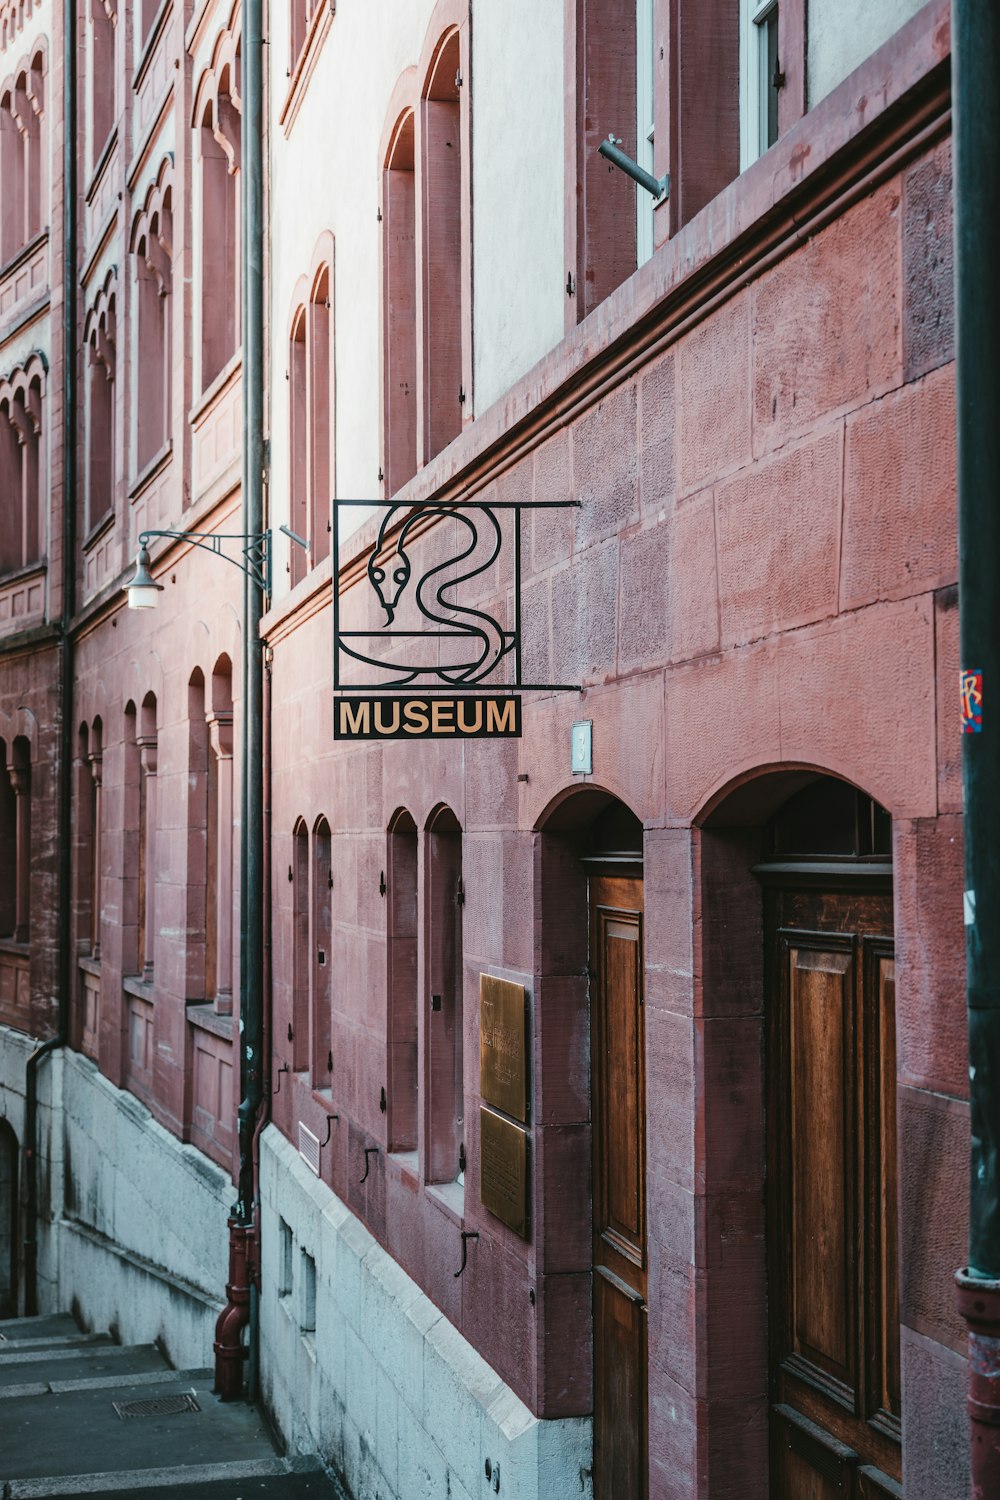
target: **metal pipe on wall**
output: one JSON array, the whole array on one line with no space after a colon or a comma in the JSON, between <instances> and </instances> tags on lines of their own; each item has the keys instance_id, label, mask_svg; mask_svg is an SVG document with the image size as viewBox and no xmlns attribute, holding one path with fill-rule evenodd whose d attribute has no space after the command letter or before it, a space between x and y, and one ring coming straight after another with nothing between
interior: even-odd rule
<instances>
[{"instance_id":1,"label":"metal pipe on wall","mask_svg":"<svg viewBox=\"0 0 1000 1500\"><path fill-rule=\"evenodd\" d=\"M72 765L73 761L73 655L72 626L76 594L77 429L77 20L75 4L63 6L63 220L62 291L63 295L62 572L62 594L58 649L59 724L57 778L58 857L56 910L60 914L57 977L57 1034L33 1051L25 1067L23 1272L25 1316L37 1314L38 1124L38 1069L43 1060L68 1043L70 1004L74 974L72 941L68 918L71 902Z\"/></svg>"},{"instance_id":2,"label":"metal pipe on wall","mask_svg":"<svg viewBox=\"0 0 1000 1500\"><path fill-rule=\"evenodd\" d=\"M960 641L962 677L966 951L971 1133L968 1267L958 1273L959 1306L969 1325L969 1398L973 1497L1000 1496L1000 507L996 500L1000 461L1000 286L996 273L1000 250L1000 10L994 0L952 0L953 123Z\"/></svg>"},{"instance_id":3,"label":"metal pipe on wall","mask_svg":"<svg viewBox=\"0 0 1000 1500\"><path fill-rule=\"evenodd\" d=\"M264 588L247 572L244 581L243 700L241 811L240 964L239 1045L240 1049L239 1162L238 1194L230 1219L230 1270L227 1305L218 1321L216 1333L216 1389L225 1400L243 1395L242 1360L257 1347L257 1298L250 1293L259 1268L259 1232L253 1141L263 1095L264 991L263 982L264 831L263 792L263 653L259 627L264 605ZM263 0L244 0L242 15L242 365L243 441L242 490L245 535L258 537L264 530L264 484L265 452L263 430L264 356L263 77ZM244 1350L242 1340L247 1327L249 1348Z\"/></svg>"}]
</instances>

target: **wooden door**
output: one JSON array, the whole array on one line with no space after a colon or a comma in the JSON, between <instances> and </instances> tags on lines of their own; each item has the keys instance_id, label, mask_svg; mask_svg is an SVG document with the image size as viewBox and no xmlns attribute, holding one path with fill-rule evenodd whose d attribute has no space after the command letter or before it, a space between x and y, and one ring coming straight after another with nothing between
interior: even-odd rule
<instances>
[{"instance_id":1,"label":"wooden door","mask_svg":"<svg viewBox=\"0 0 1000 1500\"><path fill-rule=\"evenodd\" d=\"M896 1081L891 889L862 879L840 891L822 890L816 876L805 875L797 888L791 875L768 893L768 1144L767 1187L771 1429L771 1495L777 1500L880 1500L901 1494L899 1332L897 1254Z\"/></svg>"},{"instance_id":2,"label":"wooden door","mask_svg":"<svg viewBox=\"0 0 1000 1500\"><path fill-rule=\"evenodd\" d=\"M641 879L593 874L590 881L590 944L593 1122L594 1500L640 1500L647 1494L647 1286L645 1160L645 1069L642 926L643 888Z\"/></svg>"}]
</instances>

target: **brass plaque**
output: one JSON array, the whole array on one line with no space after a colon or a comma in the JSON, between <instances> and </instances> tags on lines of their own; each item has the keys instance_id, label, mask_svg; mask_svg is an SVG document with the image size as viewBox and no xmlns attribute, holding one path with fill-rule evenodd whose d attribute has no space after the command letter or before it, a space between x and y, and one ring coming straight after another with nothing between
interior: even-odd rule
<instances>
[{"instance_id":1,"label":"brass plaque","mask_svg":"<svg viewBox=\"0 0 1000 1500\"><path fill-rule=\"evenodd\" d=\"M527 1018L525 987L492 976L480 974L480 1095L485 1101L521 1122L527 1119L527 1066L526 1062Z\"/></svg>"},{"instance_id":2,"label":"brass plaque","mask_svg":"<svg viewBox=\"0 0 1000 1500\"><path fill-rule=\"evenodd\" d=\"M528 1236L527 1131L503 1118L484 1106L480 1106L480 1159L481 1201L486 1209L500 1219L524 1239Z\"/></svg>"}]
</instances>

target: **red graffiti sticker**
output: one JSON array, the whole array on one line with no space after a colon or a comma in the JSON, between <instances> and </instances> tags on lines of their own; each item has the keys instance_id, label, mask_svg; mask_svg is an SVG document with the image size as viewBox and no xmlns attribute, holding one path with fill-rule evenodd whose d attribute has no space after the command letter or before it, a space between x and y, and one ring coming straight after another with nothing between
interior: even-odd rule
<instances>
[{"instance_id":1,"label":"red graffiti sticker","mask_svg":"<svg viewBox=\"0 0 1000 1500\"><path fill-rule=\"evenodd\" d=\"M981 670L962 669L960 673L960 685L962 728L962 733L977 733L982 731L983 674Z\"/></svg>"}]
</instances>

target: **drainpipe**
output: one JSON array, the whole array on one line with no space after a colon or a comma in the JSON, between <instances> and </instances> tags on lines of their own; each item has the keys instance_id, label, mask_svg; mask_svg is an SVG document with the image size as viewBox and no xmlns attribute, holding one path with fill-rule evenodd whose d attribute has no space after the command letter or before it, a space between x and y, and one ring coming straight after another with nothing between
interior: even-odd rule
<instances>
[{"instance_id":1,"label":"drainpipe","mask_svg":"<svg viewBox=\"0 0 1000 1500\"><path fill-rule=\"evenodd\" d=\"M1000 9L993 0L952 0L960 643L965 715L963 739L966 958L971 1124L969 1263L957 1276L959 1307L968 1324L972 1494L978 1500L1000 1495L1000 506L995 502L1000 463L1000 290L997 277L1000 249Z\"/></svg>"},{"instance_id":2,"label":"drainpipe","mask_svg":"<svg viewBox=\"0 0 1000 1500\"><path fill-rule=\"evenodd\" d=\"M25 1205L22 1265L24 1274L24 1312L27 1317L37 1314L37 1230L38 1208L37 1151L37 1109L38 1067L46 1057L67 1044L73 976L73 954L68 916L71 904L71 814L73 739L73 648L71 629L75 599L77 488L76 484L77 442L77 118L76 8L71 4L63 7L64 38L63 55L64 88L63 153L63 433L62 602L59 644L59 738L57 780L58 859L56 909L59 915L58 989L57 1034L34 1050L25 1067L24 1167Z\"/></svg>"},{"instance_id":3,"label":"drainpipe","mask_svg":"<svg viewBox=\"0 0 1000 1500\"><path fill-rule=\"evenodd\" d=\"M243 1346L243 1332L250 1324L248 1344L257 1347L256 1302L250 1291L257 1279L258 1235L253 1141L263 1094L263 773L262 647L259 628L263 612L263 591L249 574L244 581L243 722L241 803L242 810L240 929L240 1103L238 1113L239 1165L238 1196L230 1217L230 1271L226 1304L216 1326L216 1389L224 1400L243 1396L242 1365L250 1350ZM262 0L244 0L242 15L242 346L243 454L242 487L245 534L258 535L264 531L263 495L265 457L263 431L264 325L263 310L264 230L263 207L263 71Z\"/></svg>"}]
</instances>

